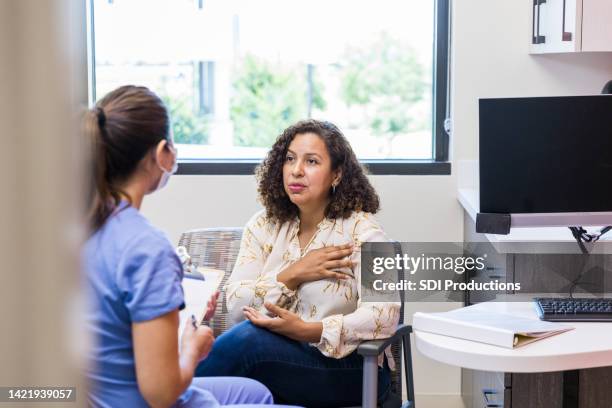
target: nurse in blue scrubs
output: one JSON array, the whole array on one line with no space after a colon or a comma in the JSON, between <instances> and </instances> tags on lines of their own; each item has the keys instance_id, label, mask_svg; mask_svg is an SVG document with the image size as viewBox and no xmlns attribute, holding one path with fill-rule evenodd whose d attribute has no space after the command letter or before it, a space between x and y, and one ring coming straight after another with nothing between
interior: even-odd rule
<instances>
[{"instance_id":1,"label":"nurse in blue scrubs","mask_svg":"<svg viewBox=\"0 0 612 408\"><path fill-rule=\"evenodd\" d=\"M263 385L250 379L234 377L193 378L194 368L210 351L215 339L209 327L186 324L179 342L179 313L184 301L181 280L183 275L182 266L171 244L162 232L151 225L139 211L144 196L163 187L177 167L177 154L172 141L168 112L159 97L145 87L125 86L112 91L97 103L87 114L84 131L93 148L93 183L89 212L91 234L83 251L89 303L87 315L88 328L94 336L89 370L89 405L96 407L181 407L258 406L273 403L271 394ZM216 299L213 295L206 312L210 317L214 311Z\"/></svg>"}]
</instances>

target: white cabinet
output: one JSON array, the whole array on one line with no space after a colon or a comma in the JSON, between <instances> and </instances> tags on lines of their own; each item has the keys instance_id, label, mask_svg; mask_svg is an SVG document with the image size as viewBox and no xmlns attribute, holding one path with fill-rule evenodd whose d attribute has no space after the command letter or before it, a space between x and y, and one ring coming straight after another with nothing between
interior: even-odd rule
<instances>
[{"instance_id":1,"label":"white cabinet","mask_svg":"<svg viewBox=\"0 0 612 408\"><path fill-rule=\"evenodd\" d=\"M546 53L560 53L594 51L612 51L612 0L533 0L532 16L531 53L535 54Z\"/></svg>"}]
</instances>

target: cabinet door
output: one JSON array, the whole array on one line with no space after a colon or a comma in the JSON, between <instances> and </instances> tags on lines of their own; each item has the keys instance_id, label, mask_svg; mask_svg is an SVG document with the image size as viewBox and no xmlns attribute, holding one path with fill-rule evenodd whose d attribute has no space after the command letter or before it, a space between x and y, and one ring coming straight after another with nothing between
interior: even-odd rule
<instances>
[{"instance_id":1,"label":"cabinet door","mask_svg":"<svg viewBox=\"0 0 612 408\"><path fill-rule=\"evenodd\" d=\"M476 267L465 272L466 283L471 281L478 282L491 282L497 280L500 282L514 282L513 269L514 262L512 254L499 253L483 234L479 234L475 232L475 225L470 216L466 213L464 219L464 253L466 256L479 257L483 257L485 266L484 270L476 270ZM467 305L492 300L499 294L507 293L508 292L478 291L467 291L465 300Z\"/></svg>"},{"instance_id":2,"label":"cabinet door","mask_svg":"<svg viewBox=\"0 0 612 408\"><path fill-rule=\"evenodd\" d=\"M512 407L523 408L523 407L536 408L563 408L563 372L555 372L551 373L512 373L512 385L511 389Z\"/></svg>"},{"instance_id":3,"label":"cabinet door","mask_svg":"<svg viewBox=\"0 0 612 408\"><path fill-rule=\"evenodd\" d=\"M531 53L558 53L579 51L580 40L580 36L575 33L579 27L580 2L583 0L533 0L532 37Z\"/></svg>"},{"instance_id":4,"label":"cabinet door","mask_svg":"<svg viewBox=\"0 0 612 408\"><path fill-rule=\"evenodd\" d=\"M546 53L550 47L550 39L546 36L549 24L547 19L549 18L550 14L546 4L546 0L542 4L542 0L532 0L532 14L531 37L531 53Z\"/></svg>"},{"instance_id":5,"label":"cabinet door","mask_svg":"<svg viewBox=\"0 0 612 408\"><path fill-rule=\"evenodd\" d=\"M503 374L501 373L473 370L473 388L472 395L474 408L504 408L505 405L504 396L505 389L503 381L499 381L499 377L503 379Z\"/></svg>"},{"instance_id":6,"label":"cabinet door","mask_svg":"<svg viewBox=\"0 0 612 408\"><path fill-rule=\"evenodd\" d=\"M479 283L487 283L497 281L501 283L506 283L513 282L513 254L498 253L493 245L487 242L466 242L464 246L466 256L470 256L474 258L482 258L485 268L481 269L473 268L467 271L465 275L466 283L472 282ZM497 296L509 292L503 291L474 291L468 291L466 298L466 304L472 304L492 300Z\"/></svg>"},{"instance_id":7,"label":"cabinet door","mask_svg":"<svg viewBox=\"0 0 612 408\"><path fill-rule=\"evenodd\" d=\"M612 1L608 0L582 0L582 51L612 51Z\"/></svg>"},{"instance_id":8,"label":"cabinet door","mask_svg":"<svg viewBox=\"0 0 612 408\"><path fill-rule=\"evenodd\" d=\"M608 408L612 406L612 367L602 367L592 369L580 370L579 375L579 408Z\"/></svg>"},{"instance_id":9,"label":"cabinet door","mask_svg":"<svg viewBox=\"0 0 612 408\"><path fill-rule=\"evenodd\" d=\"M580 254L528 254L522 253L514 255L514 273L515 281L521 283L521 293L531 293L535 296L554 296L559 295L568 296L571 288L571 283L575 281L576 285L573 289L576 294L587 293L599 297L603 292L610 292L610 286L606 281L612 270L612 256L597 254L584 255Z\"/></svg>"},{"instance_id":10,"label":"cabinet door","mask_svg":"<svg viewBox=\"0 0 612 408\"><path fill-rule=\"evenodd\" d=\"M561 8L561 25L558 30L554 34L558 39L560 44L559 47L562 52L570 52L579 51L581 47L581 30L582 8L582 0L559 0L562 1Z\"/></svg>"},{"instance_id":11,"label":"cabinet door","mask_svg":"<svg viewBox=\"0 0 612 408\"><path fill-rule=\"evenodd\" d=\"M461 390L462 400L465 408L474 408L473 391L473 374L474 370L469 369L465 368L461 368Z\"/></svg>"}]
</instances>

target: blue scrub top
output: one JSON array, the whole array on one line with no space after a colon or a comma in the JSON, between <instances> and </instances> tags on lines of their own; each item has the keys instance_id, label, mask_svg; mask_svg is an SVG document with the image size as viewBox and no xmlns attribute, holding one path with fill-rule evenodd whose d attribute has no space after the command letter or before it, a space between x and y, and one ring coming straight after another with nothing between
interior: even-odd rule
<instances>
[{"instance_id":1,"label":"blue scrub top","mask_svg":"<svg viewBox=\"0 0 612 408\"><path fill-rule=\"evenodd\" d=\"M89 404L98 407L147 407L146 402L138 390L136 377L131 324L154 319L174 310L182 308L185 302L181 283L183 275L182 265L171 244L164 234L149 223L138 210L123 201L116 211L87 242L84 249L84 259L88 296L87 326L93 335L88 374L90 382ZM181 398L189 399L189 389Z\"/></svg>"}]
</instances>

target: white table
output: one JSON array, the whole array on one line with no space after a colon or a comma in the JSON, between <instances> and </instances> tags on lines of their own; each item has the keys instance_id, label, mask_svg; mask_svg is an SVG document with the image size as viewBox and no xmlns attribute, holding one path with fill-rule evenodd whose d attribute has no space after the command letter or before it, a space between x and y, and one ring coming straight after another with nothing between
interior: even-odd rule
<instances>
[{"instance_id":1,"label":"white table","mask_svg":"<svg viewBox=\"0 0 612 408\"><path fill-rule=\"evenodd\" d=\"M563 371L597 367L612 366L612 323L571 323L575 329L512 350L467 340L459 339L415 330L415 341L417 349L427 357L447 364L477 370L503 372L525 373ZM468 307L538 319L532 302L485 302Z\"/></svg>"}]
</instances>

